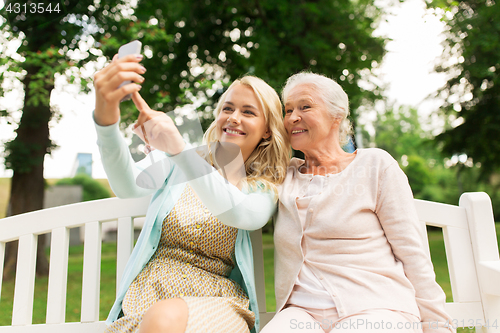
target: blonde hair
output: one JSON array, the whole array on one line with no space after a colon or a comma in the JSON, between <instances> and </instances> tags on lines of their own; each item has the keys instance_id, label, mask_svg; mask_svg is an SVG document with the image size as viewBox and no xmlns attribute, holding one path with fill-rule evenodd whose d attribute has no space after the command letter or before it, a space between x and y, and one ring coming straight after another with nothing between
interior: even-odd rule
<instances>
[{"instance_id":1,"label":"blonde hair","mask_svg":"<svg viewBox=\"0 0 500 333\"><path fill-rule=\"evenodd\" d=\"M277 190L275 184L279 184L284 181L286 174L286 170L291 154L291 149L283 122L282 109L282 105L278 95L274 89L261 79L253 76L246 76L234 81L227 90L223 93L218 102L215 112L215 120L206 131L203 138L204 143L211 147L210 143L220 142L220 133L217 131L216 122L229 91L236 85L243 85L252 89L256 96L263 111L266 125L269 129L270 137L266 139L262 139L250 155L245 162L246 182L250 188L255 189L262 183L264 190L272 190L277 196ZM208 156L205 157L209 163L214 164L213 153L209 150Z\"/></svg>"},{"instance_id":2,"label":"blonde hair","mask_svg":"<svg viewBox=\"0 0 500 333\"><path fill-rule=\"evenodd\" d=\"M334 118L340 118L341 120L339 127L339 141L340 147L348 143L348 137L352 132L352 126L350 120L348 119L349 111L349 103L348 96L339 84L333 80L323 75L309 72L300 72L289 77L282 91L282 97L285 104L290 91L295 87L302 84L308 85L318 92L326 106L328 110Z\"/></svg>"}]
</instances>

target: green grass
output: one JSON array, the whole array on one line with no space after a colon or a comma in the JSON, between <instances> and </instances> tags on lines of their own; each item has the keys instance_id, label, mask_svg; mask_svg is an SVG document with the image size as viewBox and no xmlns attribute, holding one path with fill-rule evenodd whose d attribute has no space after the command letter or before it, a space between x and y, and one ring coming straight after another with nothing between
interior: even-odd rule
<instances>
[{"instance_id":1,"label":"green grass","mask_svg":"<svg viewBox=\"0 0 500 333\"><path fill-rule=\"evenodd\" d=\"M269 312L274 312L276 309L275 293L274 286L274 251L273 238L271 234L263 234L263 240L264 268L266 291L266 310Z\"/></svg>"},{"instance_id":2,"label":"green grass","mask_svg":"<svg viewBox=\"0 0 500 333\"><path fill-rule=\"evenodd\" d=\"M81 293L83 258L83 246L70 247L68 270L68 282L66 316L66 322L76 322L80 320ZM101 281L100 298L100 319L104 320L113 303L116 289L115 283L116 261L116 243L104 243L102 247ZM441 231L430 231L429 236L429 243L431 250L431 255L436 274L436 279L446 293L448 303L452 301L452 297L442 233ZM267 311L275 311L274 284L274 272L273 268L274 252L272 236L264 233L263 238ZM46 314L47 288L47 278L40 278L36 280L35 289L34 307L33 316L33 323L44 323ZM4 281L0 303L0 326L10 325L11 319L14 281ZM497 223L497 237L500 241L500 227ZM466 328L457 330L461 332L467 332L472 331Z\"/></svg>"},{"instance_id":3,"label":"green grass","mask_svg":"<svg viewBox=\"0 0 500 333\"><path fill-rule=\"evenodd\" d=\"M68 265L68 283L66 311L66 322L79 322L81 311L83 260L83 246L74 246L70 247ZM99 316L101 320L106 319L108 313L114 301L116 286L115 276L116 272L116 243L103 243L102 247L100 301L100 312ZM33 309L33 324L45 323L48 282L47 277L36 278L35 287L35 293ZM12 318L14 280L3 281L3 285L0 302L0 326L10 325Z\"/></svg>"},{"instance_id":4,"label":"green grass","mask_svg":"<svg viewBox=\"0 0 500 333\"><path fill-rule=\"evenodd\" d=\"M8 201L10 194L10 178L0 178L0 218L2 218L6 216L6 212L8 203Z\"/></svg>"}]
</instances>

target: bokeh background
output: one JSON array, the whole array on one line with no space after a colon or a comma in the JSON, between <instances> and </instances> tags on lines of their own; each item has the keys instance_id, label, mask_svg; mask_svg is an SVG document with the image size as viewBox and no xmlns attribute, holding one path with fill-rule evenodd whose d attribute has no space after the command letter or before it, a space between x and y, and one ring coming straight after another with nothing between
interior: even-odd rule
<instances>
[{"instance_id":1,"label":"bokeh background","mask_svg":"<svg viewBox=\"0 0 500 333\"><path fill-rule=\"evenodd\" d=\"M341 84L350 97L352 121L355 129L351 148L379 147L388 151L398 162L407 175L415 198L455 204L464 191L485 191L491 196L496 221L500 220L500 37L500 4L495 0L251 0L36 0L0 0L0 218L48 207L47 193L54 184L82 186L83 194L78 200L92 200L112 195L100 162L92 120L93 98L92 75L105 66L121 45L136 39L142 42L146 75L141 94L154 109L198 116L205 129L212 120L215 102L231 81L245 74L260 76L279 92L287 77L301 70L309 70L327 75ZM129 126L137 118L137 111L130 101L122 104L122 127L135 158L141 158L140 142L132 137ZM38 262L37 273L44 275L46 263Z\"/></svg>"}]
</instances>

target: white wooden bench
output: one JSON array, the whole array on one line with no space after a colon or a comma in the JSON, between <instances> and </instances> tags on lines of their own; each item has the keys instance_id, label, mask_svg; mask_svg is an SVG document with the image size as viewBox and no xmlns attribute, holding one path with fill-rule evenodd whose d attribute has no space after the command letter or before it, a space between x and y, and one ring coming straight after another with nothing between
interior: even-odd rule
<instances>
[{"instance_id":1,"label":"white wooden bench","mask_svg":"<svg viewBox=\"0 0 500 333\"><path fill-rule=\"evenodd\" d=\"M13 332L27 333L58 332L102 332L106 325L99 319L99 299L101 252L101 223L116 220L118 225L117 238L117 286L133 245L133 218L144 216L149 202L149 197L136 199L106 199L47 209L6 218L0 220L0 288L6 241L19 240L18 261L11 326L0 326L0 333ZM447 303L447 310L460 326L477 326L477 332L500 332L500 261L490 198L484 193L467 193L462 195L458 206L414 200L422 223L442 228L454 302ZM80 322L65 323L69 237L69 229L85 225L85 238ZM46 323L32 325L37 235L51 232L50 271L48 286ZM270 320L275 313L266 312L262 238L260 230L252 233L258 298L262 326Z\"/></svg>"}]
</instances>

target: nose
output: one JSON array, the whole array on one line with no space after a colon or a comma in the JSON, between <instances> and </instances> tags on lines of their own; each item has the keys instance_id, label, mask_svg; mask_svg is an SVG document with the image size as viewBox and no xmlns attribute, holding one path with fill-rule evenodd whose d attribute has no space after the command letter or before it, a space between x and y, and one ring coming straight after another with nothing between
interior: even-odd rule
<instances>
[{"instance_id":1,"label":"nose","mask_svg":"<svg viewBox=\"0 0 500 333\"><path fill-rule=\"evenodd\" d=\"M240 123L240 112L237 110L233 111L227 120L229 123L238 124Z\"/></svg>"},{"instance_id":2,"label":"nose","mask_svg":"<svg viewBox=\"0 0 500 333\"><path fill-rule=\"evenodd\" d=\"M289 117L289 122L292 123L296 123L300 121L301 119L301 118L297 111L293 110Z\"/></svg>"}]
</instances>

